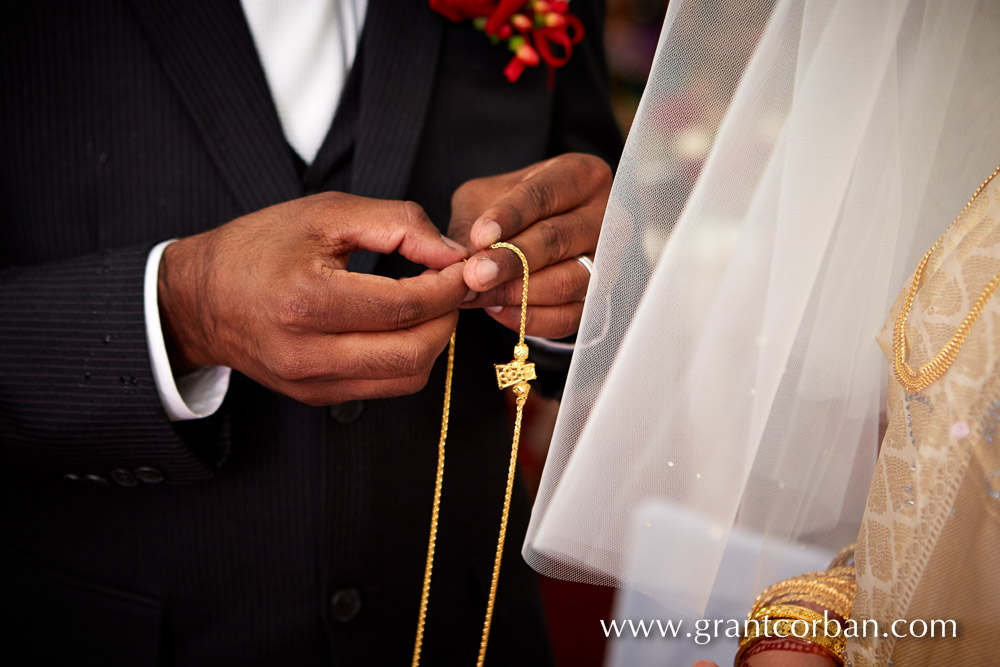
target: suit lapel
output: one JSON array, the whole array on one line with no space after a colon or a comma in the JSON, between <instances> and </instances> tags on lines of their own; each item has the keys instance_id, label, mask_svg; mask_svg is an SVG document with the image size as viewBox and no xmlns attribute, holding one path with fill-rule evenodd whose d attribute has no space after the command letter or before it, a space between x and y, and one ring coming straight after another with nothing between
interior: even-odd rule
<instances>
[{"instance_id":1,"label":"suit lapel","mask_svg":"<svg viewBox=\"0 0 1000 667\"><path fill-rule=\"evenodd\" d=\"M302 188L269 91L248 27L238 0L133 0L137 15L166 72L189 110L220 173L244 211L249 212L300 196Z\"/></svg>"},{"instance_id":2,"label":"suit lapel","mask_svg":"<svg viewBox=\"0 0 1000 667\"><path fill-rule=\"evenodd\" d=\"M424 0L371 0L365 24L361 63L362 69L359 120L355 157L352 169L352 192L359 195L395 199L404 197L421 136L433 82L440 42L442 19L431 11Z\"/></svg>"},{"instance_id":3,"label":"suit lapel","mask_svg":"<svg viewBox=\"0 0 1000 667\"><path fill-rule=\"evenodd\" d=\"M352 173L352 194L393 200L405 197L423 129L433 85L441 39L443 18L431 11L426 0L370 0L360 47L361 85L358 123ZM350 270L369 271L373 269L377 256L370 253L356 253L351 257Z\"/></svg>"}]
</instances>

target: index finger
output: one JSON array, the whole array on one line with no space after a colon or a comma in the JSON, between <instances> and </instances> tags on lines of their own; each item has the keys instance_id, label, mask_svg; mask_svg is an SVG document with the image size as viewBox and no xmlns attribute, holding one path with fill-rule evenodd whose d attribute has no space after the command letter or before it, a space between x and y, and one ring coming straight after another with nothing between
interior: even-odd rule
<instances>
[{"instance_id":1,"label":"index finger","mask_svg":"<svg viewBox=\"0 0 1000 667\"><path fill-rule=\"evenodd\" d=\"M598 193L605 182L610 182L611 172L607 164L597 157L583 154L565 154L549 160L528 171L511 190L481 214L472 227L470 234L473 245L483 250L496 241L510 238L536 222L574 209L588 202Z\"/></svg>"},{"instance_id":2,"label":"index finger","mask_svg":"<svg viewBox=\"0 0 1000 667\"><path fill-rule=\"evenodd\" d=\"M292 312L293 322L299 324L298 328L327 333L390 331L405 329L432 320L457 309L469 293L462 276L463 264L460 262L441 271L398 280L376 275L343 271L336 271L323 277L321 283L302 290Z\"/></svg>"}]
</instances>

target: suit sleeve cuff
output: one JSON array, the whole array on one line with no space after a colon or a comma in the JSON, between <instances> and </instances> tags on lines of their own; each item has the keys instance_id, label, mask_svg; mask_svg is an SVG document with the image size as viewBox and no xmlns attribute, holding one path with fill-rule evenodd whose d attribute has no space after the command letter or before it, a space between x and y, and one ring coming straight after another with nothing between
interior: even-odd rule
<instances>
[{"instance_id":1,"label":"suit sleeve cuff","mask_svg":"<svg viewBox=\"0 0 1000 667\"><path fill-rule=\"evenodd\" d=\"M214 414L222 404L228 389L231 369L224 366L204 367L176 378L171 368L160 320L158 302L158 274L160 261L165 248L174 240L169 240L156 245L149 254L144 275L144 312L147 341L155 386L164 410L171 421L197 420Z\"/></svg>"}]
</instances>

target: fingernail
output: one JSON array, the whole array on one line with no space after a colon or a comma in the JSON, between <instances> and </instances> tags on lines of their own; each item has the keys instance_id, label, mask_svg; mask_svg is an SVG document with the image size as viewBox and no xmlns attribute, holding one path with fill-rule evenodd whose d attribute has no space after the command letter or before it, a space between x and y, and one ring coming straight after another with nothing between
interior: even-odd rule
<instances>
[{"instance_id":1,"label":"fingernail","mask_svg":"<svg viewBox=\"0 0 1000 667\"><path fill-rule=\"evenodd\" d=\"M466 303L475 299L477 295L478 297L478 292L477 292L473 290L469 290L468 294L466 296L463 300L464 303Z\"/></svg>"},{"instance_id":2,"label":"fingernail","mask_svg":"<svg viewBox=\"0 0 1000 667\"><path fill-rule=\"evenodd\" d=\"M480 226L478 234L479 246L484 248L498 241L501 236L501 229L498 223L492 220L488 220Z\"/></svg>"},{"instance_id":3,"label":"fingernail","mask_svg":"<svg viewBox=\"0 0 1000 667\"><path fill-rule=\"evenodd\" d=\"M490 283L497 277L499 269L497 264L493 261L484 257L478 261L476 268L476 276L482 286L486 286Z\"/></svg>"},{"instance_id":4,"label":"fingernail","mask_svg":"<svg viewBox=\"0 0 1000 667\"><path fill-rule=\"evenodd\" d=\"M500 312L503 308L503 306L489 306L491 307L486 307L485 310L495 314Z\"/></svg>"},{"instance_id":5,"label":"fingernail","mask_svg":"<svg viewBox=\"0 0 1000 667\"><path fill-rule=\"evenodd\" d=\"M456 242L449 238L441 234L442 241L449 247L453 249L458 251L465 252L465 248Z\"/></svg>"}]
</instances>

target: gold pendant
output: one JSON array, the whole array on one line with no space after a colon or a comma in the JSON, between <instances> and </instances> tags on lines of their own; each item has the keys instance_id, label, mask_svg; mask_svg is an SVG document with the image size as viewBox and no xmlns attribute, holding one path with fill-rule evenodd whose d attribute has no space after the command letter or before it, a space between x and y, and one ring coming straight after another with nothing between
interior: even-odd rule
<instances>
[{"instance_id":1,"label":"gold pendant","mask_svg":"<svg viewBox=\"0 0 1000 667\"><path fill-rule=\"evenodd\" d=\"M506 364L495 364L495 368L499 389L505 389L512 386L519 403L525 400L530 390L528 381L536 379L535 364L526 362L528 355L528 347L524 344L518 344L514 349L514 360Z\"/></svg>"}]
</instances>

